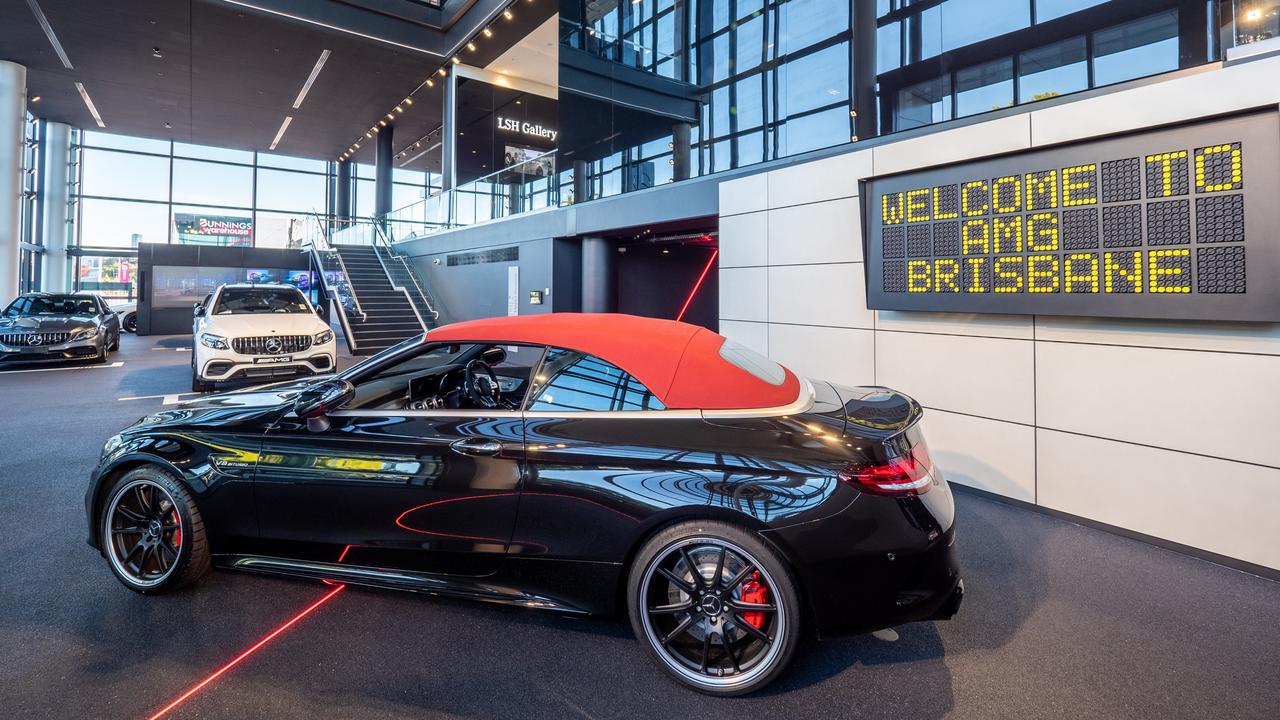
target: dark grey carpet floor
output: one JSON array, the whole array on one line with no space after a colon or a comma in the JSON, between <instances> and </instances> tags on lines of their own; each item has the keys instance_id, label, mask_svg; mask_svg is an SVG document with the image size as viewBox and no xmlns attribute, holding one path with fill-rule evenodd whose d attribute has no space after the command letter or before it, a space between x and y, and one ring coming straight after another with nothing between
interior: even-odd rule
<instances>
[{"instance_id":1,"label":"dark grey carpet floor","mask_svg":"<svg viewBox=\"0 0 1280 720\"><path fill-rule=\"evenodd\" d=\"M969 593L955 621L904 626L896 643L860 635L810 646L781 680L761 695L728 701L707 698L674 686L650 661L623 624L350 588L172 713L173 718L713 718L1124 718L1269 719L1280 718L1280 585L1149 545L960 492L958 545ZM324 585L220 572L190 591L150 599L123 589L84 541L83 490L103 441L118 428L159 407L161 400L120 401L120 397L183 392L189 385L188 357L181 339L128 337L117 368L0 374L0 718L144 718L327 591Z\"/></svg>"}]
</instances>

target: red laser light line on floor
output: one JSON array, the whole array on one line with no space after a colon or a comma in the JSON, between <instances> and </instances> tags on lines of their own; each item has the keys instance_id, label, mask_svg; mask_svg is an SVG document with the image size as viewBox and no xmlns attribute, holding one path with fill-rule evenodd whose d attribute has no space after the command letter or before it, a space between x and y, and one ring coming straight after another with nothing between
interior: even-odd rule
<instances>
[{"instance_id":1,"label":"red laser light line on floor","mask_svg":"<svg viewBox=\"0 0 1280 720\"><path fill-rule=\"evenodd\" d=\"M345 585L339 585L318 600L297 614L236 657L148 718L148 720L156 720L175 708L196 693L233 668L276 637L318 608L345 588Z\"/></svg>"},{"instance_id":2,"label":"red laser light line on floor","mask_svg":"<svg viewBox=\"0 0 1280 720\"><path fill-rule=\"evenodd\" d=\"M683 317L697 293L704 281L718 254L718 247L713 251L706 265L694 285L689 295L675 320L680 321Z\"/></svg>"}]
</instances>

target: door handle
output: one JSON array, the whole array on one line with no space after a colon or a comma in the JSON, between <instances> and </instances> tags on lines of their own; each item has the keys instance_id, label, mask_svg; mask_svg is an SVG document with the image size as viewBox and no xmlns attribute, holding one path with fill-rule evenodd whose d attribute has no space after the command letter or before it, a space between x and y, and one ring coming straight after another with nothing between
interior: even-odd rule
<instances>
[{"instance_id":1,"label":"door handle","mask_svg":"<svg viewBox=\"0 0 1280 720\"><path fill-rule=\"evenodd\" d=\"M496 456L502 449L502 443L498 441L484 438L465 438L450 443L450 448L457 453L472 456Z\"/></svg>"}]
</instances>

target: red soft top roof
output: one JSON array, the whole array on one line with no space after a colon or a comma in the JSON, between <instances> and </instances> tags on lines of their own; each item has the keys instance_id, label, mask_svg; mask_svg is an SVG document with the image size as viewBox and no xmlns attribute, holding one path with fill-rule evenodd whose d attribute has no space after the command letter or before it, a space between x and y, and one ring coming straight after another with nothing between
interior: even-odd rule
<instances>
[{"instance_id":1,"label":"red soft top roof","mask_svg":"<svg viewBox=\"0 0 1280 720\"><path fill-rule=\"evenodd\" d=\"M782 384L774 385L724 359L719 352L726 338L704 328L676 321L617 314L555 313L538 315L503 317L460 322L432 329L425 338L431 342L480 342L548 345L587 353L611 362L636 378L670 409L745 409L777 407L797 401L801 382L787 369Z\"/></svg>"}]
</instances>

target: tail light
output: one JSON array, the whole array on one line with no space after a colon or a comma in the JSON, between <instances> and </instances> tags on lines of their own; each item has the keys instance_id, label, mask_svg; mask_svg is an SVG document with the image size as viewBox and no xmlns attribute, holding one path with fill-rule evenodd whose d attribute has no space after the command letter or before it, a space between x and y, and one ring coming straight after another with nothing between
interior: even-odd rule
<instances>
[{"instance_id":1,"label":"tail light","mask_svg":"<svg viewBox=\"0 0 1280 720\"><path fill-rule=\"evenodd\" d=\"M862 491L874 494L894 496L914 496L927 492L933 483L931 472L933 467L925 443L921 441L915 445L908 456L892 458L887 463L858 467L851 466L840 473L840 478Z\"/></svg>"}]
</instances>

